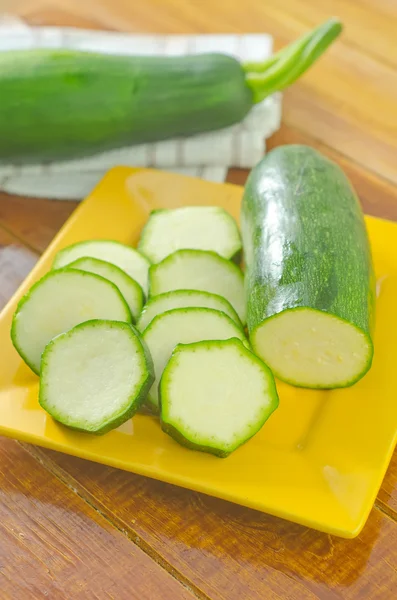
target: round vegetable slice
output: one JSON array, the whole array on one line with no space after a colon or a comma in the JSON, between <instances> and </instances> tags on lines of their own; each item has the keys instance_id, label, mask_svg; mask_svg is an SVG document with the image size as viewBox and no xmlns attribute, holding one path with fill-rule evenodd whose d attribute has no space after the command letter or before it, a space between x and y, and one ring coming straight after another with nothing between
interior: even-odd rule
<instances>
[{"instance_id":1,"label":"round vegetable slice","mask_svg":"<svg viewBox=\"0 0 397 600\"><path fill-rule=\"evenodd\" d=\"M171 310L155 317L143 333L143 338L148 347L153 359L156 378L147 399L148 404L154 411L158 411L158 384L164 368L176 345L180 343L189 343L206 340L237 338L248 343L241 328L224 313L210 308L195 308L191 307Z\"/></svg>"},{"instance_id":2,"label":"round vegetable slice","mask_svg":"<svg viewBox=\"0 0 397 600\"><path fill-rule=\"evenodd\" d=\"M137 320L142 309L144 299L142 287L124 271L112 263L98 259L89 257L84 257L71 263L68 267L97 274L109 280L117 286L127 303L129 307L134 320Z\"/></svg>"},{"instance_id":3,"label":"round vegetable slice","mask_svg":"<svg viewBox=\"0 0 397 600\"><path fill-rule=\"evenodd\" d=\"M243 327L237 314L229 302L224 298L218 295L202 291L188 290L177 290L152 297L144 308L136 327L142 332L157 315L170 310L178 308L197 307L211 308L225 312L238 326Z\"/></svg>"},{"instance_id":4,"label":"round vegetable slice","mask_svg":"<svg viewBox=\"0 0 397 600\"><path fill-rule=\"evenodd\" d=\"M175 251L181 249L194 249L214 251L226 259L237 258L242 248L240 234L236 223L232 216L221 207L213 206L190 206L173 209L160 209L152 212L143 230L139 245L139 250L148 257L151 262L156 263Z\"/></svg>"},{"instance_id":5,"label":"round vegetable slice","mask_svg":"<svg viewBox=\"0 0 397 600\"><path fill-rule=\"evenodd\" d=\"M102 434L120 425L133 416L143 402L154 379L153 365L149 353L137 331L130 324L105 320L93 320L81 324L58 336L47 345L42 355L39 403L54 419L71 428L90 433Z\"/></svg>"},{"instance_id":6,"label":"round vegetable slice","mask_svg":"<svg viewBox=\"0 0 397 600\"><path fill-rule=\"evenodd\" d=\"M179 289L189 289L205 291L222 296L228 300L238 314L242 324L246 323L246 313L244 293L244 279L242 271L236 264L221 257L214 252L187 249L174 252L159 263L150 267L149 275L151 296Z\"/></svg>"},{"instance_id":7,"label":"round vegetable slice","mask_svg":"<svg viewBox=\"0 0 397 600\"><path fill-rule=\"evenodd\" d=\"M270 369L237 339L223 341L204 341L187 345L177 345L163 373L159 387L160 393L161 421L162 429L180 443L192 449L208 452L221 457L226 457L258 432L272 413L277 408L279 403L274 378Z\"/></svg>"},{"instance_id":8,"label":"round vegetable slice","mask_svg":"<svg viewBox=\"0 0 397 600\"><path fill-rule=\"evenodd\" d=\"M61 250L56 254L53 265L53 269L57 269L66 266L80 258L87 257L95 258L112 263L124 271L131 277L139 283L146 295L148 291L148 272L150 265L148 259L140 254L136 249L116 241L110 240L89 240L76 243Z\"/></svg>"},{"instance_id":9,"label":"round vegetable slice","mask_svg":"<svg viewBox=\"0 0 397 600\"><path fill-rule=\"evenodd\" d=\"M93 319L108 319L118 321L131 322L131 314L129 308L119 290L113 283L95 274L68 268L50 272L32 286L29 292L20 300L13 318L11 336L14 346L24 360L37 375L40 371L41 355L48 342L56 336L68 330L78 324Z\"/></svg>"}]
</instances>

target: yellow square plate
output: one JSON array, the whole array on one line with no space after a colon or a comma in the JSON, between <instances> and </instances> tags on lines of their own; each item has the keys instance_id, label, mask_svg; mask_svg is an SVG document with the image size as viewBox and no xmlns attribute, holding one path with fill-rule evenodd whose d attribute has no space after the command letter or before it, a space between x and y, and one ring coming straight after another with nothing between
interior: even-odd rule
<instances>
[{"instance_id":1,"label":"yellow square plate","mask_svg":"<svg viewBox=\"0 0 397 600\"><path fill-rule=\"evenodd\" d=\"M299 389L279 383L280 406L258 435L225 460L184 449L161 431L156 418L140 414L120 428L100 437L73 432L53 421L37 404L38 379L23 363L11 344L9 333L11 319L17 302L33 283L47 271L57 250L74 242L91 238L111 238L135 245L151 209L187 205L221 205L238 218L242 189L238 186L215 184L158 171L117 168L111 171L71 217L0 316L0 433L29 442L158 479L231 501L344 537L354 537L359 533L370 511L396 443L397 415L397 242L397 224L368 217L367 223L372 244L379 289L374 364L368 375L353 388L324 392Z\"/></svg>"}]
</instances>

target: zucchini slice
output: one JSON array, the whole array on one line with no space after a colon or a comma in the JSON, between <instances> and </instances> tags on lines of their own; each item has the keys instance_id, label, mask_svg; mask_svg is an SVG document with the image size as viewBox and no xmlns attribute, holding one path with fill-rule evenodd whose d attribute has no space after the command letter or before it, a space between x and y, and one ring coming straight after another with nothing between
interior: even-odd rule
<instances>
[{"instance_id":1,"label":"zucchini slice","mask_svg":"<svg viewBox=\"0 0 397 600\"><path fill-rule=\"evenodd\" d=\"M131 322L131 314L128 306L118 288L108 280L95 274L73 269L64 268L50 272L32 286L29 292L20 300L13 318L11 330L11 338L14 346L22 358L35 373L39 375L41 356L43 351L48 342L56 336L85 321L96 319L108 319L118 321Z\"/></svg>"},{"instance_id":2,"label":"zucchini slice","mask_svg":"<svg viewBox=\"0 0 397 600\"><path fill-rule=\"evenodd\" d=\"M188 289L204 291L222 296L228 300L238 314L242 323L246 324L246 312L244 292L244 279L242 271L236 264L221 257L214 252L186 249L174 252L159 263L151 266L149 271L150 295L152 296L179 289Z\"/></svg>"},{"instance_id":3,"label":"zucchini slice","mask_svg":"<svg viewBox=\"0 0 397 600\"><path fill-rule=\"evenodd\" d=\"M192 449L208 452L221 457L226 457L258 432L277 407L279 402L274 378L270 369L237 339L231 339L224 341L203 341L187 345L177 345L163 373L159 387L162 429L180 443Z\"/></svg>"},{"instance_id":4,"label":"zucchini slice","mask_svg":"<svg viewBox=\"0 0 397 600\"><path fill-rule=\"evenodd\" d=\"M171 310L155 317L143 333L143 338L149 349L153 360L156 379L149 393L147 400L149 406L156 412L158 411L158 384L164 368L176 345L180 343L190 343L203 340L214 340L237 338L248 343L241 328L224 313L210 308L196 308L190 307Z\"/></svg>"},{"instance_id":5,"label":"zucchini slice","mask_svg":"<svg viewBox=\"0 0 397 600\"><path fill-rule=\"evenodd\" d=\"M143 291L140 285L124 271L112 263L98 259L89 257L83 257L71 263L67 267L93 273L101 276L115 284L118 288L129 306L134 322L137 320L142 310L144 299Z\"/></svg>"},{"instance_id":6,"label":"zucchini slice","mask_svg":"<svg viewBox=\"0 0 397 600\"><path fill-rule=\"evenodd\" d=\"M297 386L329 389L352 385L366 373L371 365L373 353L372 335L375 310L375 279L369 242L364 219L358 199L350 183L340 167L310 147L298 145L284 145L270 152L253 170L248 179L242 203L242 228L246 269L246 292L250 338L254 350L270 367L278 378Z\"/></svg>"},{"instance_id":7,"label":"zucchini slice","mask_svg":"<svg viewBox=\"0 0 397 600\"><path fill-rule=\"evenodd\" d=\"M240 234L236 223L232 216L220 207L212 206L190 206L174 209L160 209L152 212L143 230L138 248L153 263L157 263L173 252L180 249L193 249L213 251L227 259L238 258L242 248Z\"/></svg>"},{"instance_id":8,"label":"zucchini slice","mask_svg":"<svg viewBox=\"0 0 397 600\"><path fill-rule=\"evenodd\" d=\"M102 434L120 425L133 416L142 404L154 379L153 365L150 356L138 332L131 326L125 323L103 320L92 320L78 325L49 342L42 355L39 403L54 419L71 428L90 433Z\"/></svg>"},{"instance_id":9,"label":"zucchini slice","mask_svg":"<svg viewBox=\"0 0 397 600\"><path fill-rule=\"evenodd\" d=\"M137 328L142 332L157 315L176 308L198 307L211 308L221 311L227 314L238 326L242 327L239 317L229 302L224 298L218 295L202 291L188 290L176 290L155 296L147 303L142 312L137 324Z\"/></svg>"},{"instance_id":10,"label":"zucchini slice","mask_svg":"<svg viewBox=\"0 0 397 600\"><path fill-rule=\"evenodd\" d=\"M136 249L116 241L110 240L89 240L76 243L61 250L56 254L52 268L57 269L66 266L80 258L87 257L95 258L109 262L117 266L124 271L140 285L147 296L148 289L148 273L150 265L148 259L140 254Z\"/></svg>"}]
</instances>

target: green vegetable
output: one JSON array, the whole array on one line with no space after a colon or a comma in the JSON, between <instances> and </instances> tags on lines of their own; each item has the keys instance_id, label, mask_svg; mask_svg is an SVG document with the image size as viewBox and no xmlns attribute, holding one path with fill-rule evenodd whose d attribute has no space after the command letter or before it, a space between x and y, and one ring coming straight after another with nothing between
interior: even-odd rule
<instances>
[{"instance_id":1,"label":"green vegetable","mask_svg":"<svg viewBox=\"0 0 397 600\"><path fill-rule=\"evenodd\" d=\"M118 288L128 305L130 309L134 322L136 322L142 310L144 298L143 292L140 285L124 271L115 265L106 261L95 258L87 257L83 257L71 263L67 267L89 272L99 275L112 282Z\"/></svg>"},{"instance_id":2,"label":"green vegetable","mask_svg":"<svg viewBox=\"0 0 397 600\"><path fill-rule=\"evenodd\" d=\"M220 54L208 54L178 57L113 56L69 50L57 50L49 49L0 52L0 160L25 162L82 156L127 144L136 144L213 130L229 126L243 119L255 103L276 91L288 86L310 67L341 32L340 21L331 19L265 62L241 65L235 58Z\"/></svg>"},{"instance_id":3,"label":"green vegetable","mask_svg":"<svg viewBox=\"0 0 397 600\"><path fill-rule=\"evenodd\" d=\"M152 212L142 232L139 244L139 250L153 263L159 262L175 251L181 249L195 249L213 251L227 259L234 259L240 257L242 245L240 235L236 222L228 212L217 206L190 206L173 209L159 209Z\"/></svg>"},{"instance_id":4,"label":"green vegetable","mask_svg":"<svg viewBox=\"0 0 397 600\"><path fill-rule=\"evenodd\" d=\"M241 322L237 314L229 302L224 298L218 295L202 291L188 290L177 290L157 295L151 298L144 308L137 323L137 328L142 332L156 316L173 309L190 307L211 308L223 312L229 316L238 326L242 328Z\"/></svg>"},{"instance_id":5,"label":"green vegetable","mask_svg":"<svg viewBox=\"0 0 397 600\"><path fill-rule=\"evenodd\" d=\"M132 417L142 404L154 379L153 365L148 351L138 333L130 324L113 321L93 320L81 324L53 339L45 348L42 359L39 399L39 403L53 418L67 426L88 433L103 434L117 427Z\"/></svg>"},{"instance_id":6,"label":"green vegetable","mask_svg":"<svg viewBox=\"0 0 397 600\"><path fill-rule=\"evenodd\" d=\"M276 376L295 385L316 388L348 387L361 378L370 368L373 354L372 334L375 299L375 282L368 238L362 213L356 194L340 168L313 149L303 146L293 145L279 147L268 154L250 174L242 201L242 229L246 268L246 293L249 333L253 349L272 369Z\"/></svg>"},{"instance_id":7,"label":"green vegetable","mask_svg":"<svg viewBox=\"0 0 397 600\"><path fill-rule=\"evenodd\" d=\"M19 301L12 323L11 338L14 346L20 355L27 364L36 374L40 373L41 355L46 345L56 336L87 320L98 319L108 319L116 321L131 322L131 314L127 304L117 287L106 279L93 273L72 269L65 268L51 271L33 285L27 294Z\"/></svg>"},{"instance_id":8,"label":"green vegetable","mask_svg":"<svg viewBox=\"0 0 397 600\"><path fill-rule=\"evenodd\" d=\"M204 291L222 296L233 306L243 324L246 324L246 309L244 295L244 278L241 270L236 264L223 258L214 252L187 249L177 251L169 255L159 263L151 266L149 271L150 293L151 297L171 291L183 289Z\"/></svg>"},{"instance_id":9,"label":"green vegetable","mask_svg":"<svg viewBox=\"0 0 397 600\"><path fill-rule=\"evenodd\" d=\"M85 240L87 241L78 242L58 251L55 257L52 268L56 269L67 266L78 259L90 257L109 262L123 270L140 285L146 295L148 291L148 273L150 265L148 259L143 256L135 249L131 247L113 240Z\"/></svg>"},{"instance_id":10,"label":"green vegetable","mask_svg":"<svg viewBox=\"0 0 397 600\"><path fill-rule=\"evenodd\" d=\"M148 396L148 404L154 411L158 411L158 383L164 368L176 345L180 343L186 344L203 340L219 340L233 338L237 338L248 344L243 331L234 321L223 312L207 308L181 308L168 311L155 317L143 333L143 338L148 347L153 359L156 379Z\"/></svg>"},{"instance_id":11,"label":"green vegetable","mask_svg":"<svg viewBox=\"0 0 397 600\"><path fill-rule=\"evenodd\" d=\"M161 425L163 430L183 445L193 449L211 453L221 457L226 457L258 432L278 405L278 397L273 375L269 368L237 339L231 339L224 341L203 341L187 345L177 345L163 373L160 384Z\"/></svg>"}]
</instances>

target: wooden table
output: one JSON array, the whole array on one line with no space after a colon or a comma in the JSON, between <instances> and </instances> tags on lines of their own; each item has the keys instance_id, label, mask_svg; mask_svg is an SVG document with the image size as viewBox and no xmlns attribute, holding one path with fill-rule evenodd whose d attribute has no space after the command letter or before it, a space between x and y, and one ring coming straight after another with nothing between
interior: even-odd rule
<instances>
[{"instance_id":1,"label":"wooden table","mask_svg":"<svg viewBox=\"0 0 397 600\"><path fill-rule=\"evenodd\" d=\"M0 600L74 599L238 600L388 599L397 598L397 456L394 457L365 528L356 540L343 540L202 495L120 471L2 438L0 442ZM278 48L326 17L336 14L344 20L346 28L343 38L312 71L285 94L283 128L271 139L271 145L294 142L312 144L341 164L357 188L366 212L397 220L397 3L391 0L244 0L80 0L28 0L10 3L10 10L33 24L53 24L132 31L165 32L272 32ZM0 194L0 302L4 304L75 207L73 203L4 196ZM244 183L246 172L231 172L229 180Z\"/></svg>"}]
</instances>

